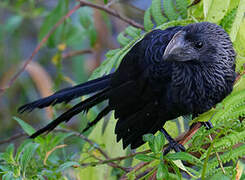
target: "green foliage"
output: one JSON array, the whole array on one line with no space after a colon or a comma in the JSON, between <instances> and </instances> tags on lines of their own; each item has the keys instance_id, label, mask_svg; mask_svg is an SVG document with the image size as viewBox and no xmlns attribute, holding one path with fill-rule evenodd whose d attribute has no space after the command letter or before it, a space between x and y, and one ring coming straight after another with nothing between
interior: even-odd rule
<instances>
[{"instance_id":1,"label":"green foliage","mask_svg":"<svg viewBox=\"0 0 245 180\"><path fill-rule=\"evenodd\" d=\"M64 142L64 140L72 135L71 133L58 133L55 137L48 135L43 138L41 137L37 138L34 142L30 140L26 140L22 142L20 146L16 150L14 153L14 147L12 143L7 147L6 151L0 154L0 174L2 174L3 179L7 177L11 179L45 179L45 177L49 179L66 179L63 177L63 173L67 168L75 166L80 166L79 162L77 162L76 158L66 153L65 157L62 161L57 155L62 151L58 148L60 144ZM28 132L31 126L26 124L22 120L18 118L18 121L24 129Z\"/></svg>"},{"instance_id":2,"label":"green foliage","mask_svg":"<svg viewBox=\"0 0 245 180\"><path fill-rule=\"evenodd\" d=\"M235 19L232 27L229 34L232 41L233 43L236 40L237 34L239 30L241 25L244 18L245 4L245 0L240 0L237 11Z\"/></svg>"},{"instance_id":3,"label":"green foliage","mask_svg":"<svg viewBox=\"0 0 245 180\"><path fill-rule=\"evenodd\" d=\"M186 19L187 18L187 14L188 0L176 0L176 7L180 14L183 19Z\"/></svg>"},{"instance_id":4,"label":"green foliage","mask_svg":"<svg viewBox=\"0 0 245 180\"><path fill-rule=\"evenodd\" d=\"M161 3L162 1L160 0L153 0L152 2L151 11L153 18L155 21L157 25L159 25L167 21L167 18L163 16L162 11L162 7L161 9L162 5Z\"/></svg>"},{"instance_id":5,"label":"green foliage","mask_svg":"<svg viewBox=\"0 0 245 180\"><path fill-rule=\"evenodd\" d=\"M55 23L57 23L60 18L65 15L65 14L68 10L68 0L62 1L64 0L59 0L58 4L50 13L45 19L45 20L40 29L39 37L39 41L50 31ZM62 36L64 26L60 26L51 36L48 41L47 45L50 47L55 47L55 44L57 44L61 38Z\"/></svg>"},{"instance_id":6,"label":"green foliage","mask_svg":"<svg viewBox=\"0 0 245 180\"><path fill-rule=\"evenodd\" d=\"M204 13L205 21L207 21L215 23L219 23L219 22L225 15L229 8L230 2L230 0L204 0L203 3L204 9L203 7Z\"/></svg>"},{"instance_id":7,"label":"green foliage","mask_svg":"<svg viewBox=\"0 0 245 180\"><path fill-rule=\"evenodd\" d=\"M230 30L232 27L232 25L234 21L237 11L237 7L234 8L228 12L226 14L221 21L220 25L227 31L225 32L230 32Z\"/></svg>"},{"instance_id":8,"label":"green foliage","mask_svg":"<svg viewBox=\"0 0 245 180\"><path fill-rule=\"evenodd\" d=\"M33 128L28 124L23 121L19 118L17 117L13 117L13 119L17 121L24 131L29 135L33 134L35 131L35 129Z\"/></svg>"},{"instance_id":9,"label":"green foliage","mask_svg":"<svg viewBox=\"0 0 245 180\"><path fill-rule=\"evenodd\" d=\"M151 19L151 8L149 8L145 11L144 18L144 27L146 31L150 31L154 26L154 25Z\"/></svg>"},{"instance_id":10,"label":"green foliage","mask_svg":"<svg viewBox=\"0 0 245 180\"><path fill-rule=\"evenodd\" d=\"M177 0L175 4L173 0L164 0L162 3L162 0L153 0L152 3L151 7L146 10L144 17L144 26L146 31L150 31L154 26L154 24L152 20L154 20L157 26L161 25L169 21L173 21L178 19L178 18L182 19L186 19L187 17L187 11L188 1L186 0Z\"/></svg>"},{"instance_id":11,"label":"green foliage","mask_svg":"<svg viewBox=\"0 0 245 180\"><path fill-rule=\"evenodd\" d=\"M163 8L164 12L170 21L175 20L178 18L178 14L176 12L173 1L171 0L165 0L163 4Z\"/></svg>"}]
</instances>

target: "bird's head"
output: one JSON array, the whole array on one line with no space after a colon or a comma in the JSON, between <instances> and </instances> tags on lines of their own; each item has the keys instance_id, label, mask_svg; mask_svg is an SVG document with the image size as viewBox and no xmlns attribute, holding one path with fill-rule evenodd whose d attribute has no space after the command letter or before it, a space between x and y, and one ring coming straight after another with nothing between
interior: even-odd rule
<instances>
[{"instance_id":1,"label":"bird's head","mask_svg":"<svg viewBox=\"0 0 245 180\"><path fill-rule=\"evenodd\" d=\"M180 62L185 62L190 61L199 63L214 62L226 60L228 64L233 64L235 59L235 52L233 48L232 43L227 33L219 26L215 24L207 22L202 22L200 23L190 24L184 27L174 35L164 51L163 60L169 61Z\"/></svg>"}]
</instances>

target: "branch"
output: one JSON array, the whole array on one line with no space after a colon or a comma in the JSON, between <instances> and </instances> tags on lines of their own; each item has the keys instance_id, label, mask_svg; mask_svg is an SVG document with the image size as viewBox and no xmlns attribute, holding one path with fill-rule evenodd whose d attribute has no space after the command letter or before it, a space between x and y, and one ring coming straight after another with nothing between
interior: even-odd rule
<instances>
[{"instance_id":1,"label":"branch","mask_svg":"<svg viewBox=\"0 0 245 180\"><path fill-rule=\"evenodd\" d=\"M97 9L101 10L113 16L118 18L123 21L137 28L144 30L144 26L136 22L131 19L125 17L120 14L115 10L110 8L105 5L103 6L98 4L94 4L84 0L78 0L76 1L80 2L80 6L87 6Z\"/></svg>"},{"instance_id":2,"label":"branch","mask_svg":"<svg viewBox=\"0 0 245 180\"><path fill-rule=\"evenodd\" d=\"M124 156L113 158L108 159L95 162L86 163L80 164L83 166L92 166L104 164L110 163L116 161L121 161L125 159L127 159L133 157L138 154L146 154L151 152L151 150L149 149L144 151L128 154L130 155ZM137 165L133 168L128 168L128 170L133 171L131 170L139 169L138 165Z\"/></svg>"},{"instance_id":3,"label":"branch","mask_svg":"<svg viewBox=\"0 0 245 180\"><path fill-rule=\"evenodd\" d=\"M18 72L11 78L6 87L0 88L0 96L9 88L12 86L12 85L20 75L23 71L24 72L28 64L32 61L34 57L52 34L57 28L60 24L61 24L69 17L78 9L80 8L80 5L77 5L72 9L56 23L48 33L37 46L29 58L29 59L26 60L24 64Z\"/></svg>"},{"instance_id":4,"label":"branch","mask_svg":"<svg viewBox=\"0 0 245 180\"><path fill-rule=\"evenodd\" d=\"M28 64L33 60L34 56L38 53L41 48L46 42L48 39L57 28L60 24L61 24L69 17L78 9L81 7L86 6L87 6L104 11L111 15L112 15L129 24L137 28L144 30L144 27L140 24L139 24L132 20L123 16L116 11L110 8L105 5L105 6L100 5L91 3L83 0L76 0L81 3L80 4L75 6L73 9L72 9L56 23L48 33L41 41L37 46L29 58L25 61L23 66L21 68L10 80L5 87L0 87L0 96L2 96L5 91L12 86L12 85L20 75L20 74L24 72Z\"/></svg>"},{"instance_id":5,"label":"branch","mask_svg":"<svg viewBox=\"0 0 245 180\"><path fill-rule=\"evenodd\" d=\"M106 4L105 7L109 8L111 6L113 6L111 5L115 3L119 0L112 0Z\"/></svg>"},{"instance_id":6,"label":"branch","mask_svg":"<svg viewBox=\"0 0 245 180\"><path fill-rule=\"evenodd\" d=\"M84 49L86 50L81 50L73 51L66 53L65 52L62 56L63 59L67 59L72 57L75 56L86 54L90 54L94 52L90 49Z\"/></svg>"},{"instance_id":7,"label":"branch","mask_svg":"<svg viewBox=\"0 0 245 180\"><path fill-rule=\"evenodd\" d=\"M59 131L64 132L70 132L74 133L72 134L81 138L85 141L89 143L90 145L94 147L107 159L109 159L109 157L106 153L106 152L101 149L97 144L93 142L85 136L80 133L64 129L59 129ZM118 168L124 171L125 172L129 172L130 170L129 168L123 167L113 162L109 162L108 165L115 168ZM96 165L95 163L91 165ZM81 165L83 165L82 163Z\"/></svg>"},{"instance_id":8,"label":"branch","mask_svg":"<svg viewBox=\"0 0 245 180\"><path fill-rule=\"evenodd\" d=\"M85 141L87 142L101 153L106 159L105 161L110 159L106 152L101 149L97 144L93 142L85 136L80 133L69 130L63 129L55 129L54 132L61 132L70 133L72 132L74 136L77 136L81 138ZM21 137L27 136L28 135L24 132L17 134L5 140L1 141L0 140L0 145L2 144L9 143ZM111 161L107 161L108 165L114 168L118 168L122 170L127 173L128 172L130 171L130 168L123 167ZM91 165L92 166L97 165L97 162L93 162L95 163L83 164L80 165L82 166L87 166ZM101 162L104 160L99 159L99 162ZM104 163L100 163L98 164L102 164Z\"/></svg>"},{"instance_id":9,"label":"branch","mask_svg":"<svg viewBox=\"0 0 245 180\"><path fill-rule=\"evenodd\" d=\"M240 78L244 75L245 75L245 70L243 72L239 74L238 72L238 76L237 76L234 84L236 84ZM244 63L244 67L245 69L245 64Z\"/></svg>"},{"instance_id":10,"label":"branch","mask_svg":"<svg viewBox=\"0 0 245 180\"><path fill-rule=\"evenodd\" d=\"M185 134L183 134L176 138L176 142L177 141L181 144L183 145L187 143L198 130L202 125L200 122L198 122Z\"/></svg>"},{"instance_id":11,"label":"branch","mask_svg":"<svg viewBox=\"0 0 245 180\"><path fill-rule=\"evenodd\" d=\"M0 141L0 145L7 143L9 143L13 141L22 137L26 136L28 135L24 132L20 133L19 133L15 135L14 135L11 137L4 140Z\"/></svg>"}]
</instances>

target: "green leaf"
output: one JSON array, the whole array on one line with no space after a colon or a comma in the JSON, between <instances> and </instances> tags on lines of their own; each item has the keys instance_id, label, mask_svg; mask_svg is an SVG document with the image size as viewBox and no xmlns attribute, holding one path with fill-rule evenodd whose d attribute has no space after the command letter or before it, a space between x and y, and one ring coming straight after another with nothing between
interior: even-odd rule
<instances>
[{"instance_id":1,"label":"green leaf","mask_svg":"<svg viewBox=\"0 0 245 180\"><path fill-rule=\"evenodd\" d=\"M189 168L185 167L181 160L175 160L173 161L172 161L177 167L184 171L189 175L195 179L199 178L195 176L187 169Z\"/></svg>"},{"instance_id":2,"label":"green leaf","mask_svg":"<svg viewBox=\"0 0 245 180\"><path fill-rule=\"evenodd\" d=\"M165 164L161 161L159 165L158 166L157 172L156 176L157 180L169 179L169 175L168 170L166 166L167 165L163 165Z\"/></svg>"},{"instance_id":3,"label":"green leaf","mask_svg":"<svg viewBox=\"0 0 245 180\"><path fill-rule=\"evenodd\" d=\"M216 107L216 109L212 108L212 109L204 113L203 113L197 117L190 121L189 125L190 123L190 125L197 122L205 122L211 120L209 119L213 119L212 118L218 110Z\"/></svg>"},{"instance_id":4,"label":"green leaf","mask_svg":"<svg viewBox=\"0 0 245 180\"><path fill-rule=\"evenodd\" d=\"M22 169L23 172L25 172L27 167L30 166L30 160L33 158L34 154L36 151L39 145L39 144L34 143L30 143L28 144L27 144L24 151L23 152L21 157L20 158L20 165Z\"/></svg>"},{"instance_id":5,"label":"green leaf","mask_svg":"<svg viewBox=\"0 0 245 180\"><path fill-rule=\"evenodd\" d=\"M8 146L6 150L6 153L11 154L9 155L13 156L14 150L14 146L15 145L12 144L8 145Z\"/></svg>"},{"instance_id":6,"label":"green leaf","mask_svg":"<svg viewBox=\"0 0 245 180\"><path fill-rule=\"evenodd\" d=\"M187 14L188 0L176 0L176 7L178 10L182 18L185 19L187 18Z\"/></svg>"},{"instance_id":7,"label":"green leaf","mask_svg":"<svg viewBox=\"0 0 245 180\"><path fill-rule=\"evenodd\" d=\"M65 139L73 135L75 133L72 132L70 133L59 133L54 136L51 140L52 147L50 148L52 148L63 142Z\"/></svg>"},{"instance_id":8,"label":"green leaf","mask_svg":"<svg viewBox=\"0 0 245 180\"><path fill-rule=\"evenodd\" d=\"M119 35L117 36L117 40L120 44L122 46L126 46L131 40L124 36L124 32L123 32L119 33Z\"/></svg>"},{"instance_id":9,"label":"green leaf","mask_svg":"<svg viewBox=\"0 0 245 180\"><path fill-rule=\"evenodd\" d=\"M44 36L49 32L54 25L54 24L58 22L62 16L64 16L68 9L68 0L59 0L57 5L49 14L45 19L40 29L39 36L38 38L40 42ZM61 37L62 25L61 26L57 28L55 32L52 34L48 40L47 45L51 47L54 47L58 42L58 41L62 39Z\"/></svg>"},{"instance_id":10,"label":"green leaf","mask_svg":"<svg viewBox=\"0 0 245 180\"><path fill-rule=\"evenodd\" d=\"M94 27L95 26L91 26L89 29L88 34L89 32L89 36L90 40L89 38L90 42L90 45L93 47L95 45L97 38L97 33Z\"/></svg>"},{"instance_id":11,"label":"green leaf","mask_svg":"<svg viewBox=\"0 0 245 180\"><path fill-rule=\"evenodd\" d=\"M139 37L141 33L141 29L136 28L132 26L129 26L125 29L125 33L132 37L133 38L138 38Z\"/></svg>"},{"instance_id":12,"label":"green leaf","mask_svg":"<svg viewBox=\"0 0 245 180\"><path fill-rule=\"evenodd\" d=\"M185 161L201 166L203 164L202 161L199 160L199 159L192 155L186 152L176 152L178 153L167 154L165 157L171 160L181 160Z\"/></svg>"},{"instance_id":13,"label":"green leaf","mask_svg":"<svg viewBox=\"0 0 245 180\"><path fill-rule=\"evenodd\" d=\"M239 3L235 19L232 27L230 33L230 37L232 42L234 42L236 39L237 34L239 30L241 24L242 22L243 17L244 19L245 7L245 0L240 0L240 3Z\"/></svg>"},{"instance_id":14,"label":"green leaf","mask_svg":"<svg viewBox=\"0 0 245 180\"><path fill-rule=\"evenodd\" d=\"M235 8L228 12L227 13L223 18L220 23L220 24L225 30L225 31L229 33L231 28L232 28L233 23L237 12L237 7L235 7Z\"/></svg>"},{"instance_id":15,"label":"green leaf","mask_svg":"<svg viewBox=\"0 0 245 180\"><path fill-rule=\"evenodd\" d=\"M24 131L29 135L33 134L35 131L35 129L30 126L30 125L26 123L22 120L19 118L14 116L13 119L17 121Z\"/></svg>"},{"instance_id":16,"label":"green leaf","mask_svg":"<svg viewBox=\"0 0 245 180\"><path fill-rule=\"evenodd\" d=\"M144 18L144 27L146 31L150 31L154 26L154 25L151 19L151 7L149 8L145 11Z\"/></svg>"},{"instance_id":17,"label":"green leaf","mask_svg":"<svg viewBox=\"0 0 245 180\"><path fill-rule=\"evenodd\" d=\"M154 135L152 134L147 134L143 135L143 141L148 142L153 142L154 140Z\"/></svg>"},{"instance_id":18,"label":"green leaf","mask_svg":"<svg viewBox=\"0 0 245 180\"><path fill-rule=\"evenodd\" d=\"M58 169L57 168L56 172L62 172L66 169L73 166L79 166L81 165L77 162L73 161L68 161L70 162L65 162L65 163L60 165Z\"/></svg>"},{"instance_id":19,"label":"green leaf","mask_svg":"<svg viewBox=\"0 0 245 180\"><path fill-rule=\"evenodd\" d=\"M153 156L151 156L143 154L138 154L134 157L137 159L145 162L149 162L154 160L157 159Z\"/></svg>"},{"instance_id":20,"label":"green leaf","mask_svg":"<svg viewBox=\"0 0 245 180\"><path fill-rule=\"evenodd\" d=\"M4 27L4 31L8 33L9 35L11 34L18 29L18 28L21 24L23 19L23 17L19 16L11 16L8 20L7 18L7 23L5 23Z\"/></svg>"},{"instance_id":21,"label":"green leaf","mask_svg":"<svg viewBox=\"0 0 245 180\"><path fill-rule=\"evenodd\" d=\"M234 92L236 92L241 91L245 89L245 75L241 76L241 77L236 83L234 86Z\"/></svg>"},{"instance_id":22,"label":"green leaf","mask_svg":"<svg viewBox=\"0 0 245 180\"><path fill-rule=\"evenodd\" d=\"M155 138L153 134L145 134L147 135L143 135L143 140L146 142L148 142L148 144L151 150L154 152L155 148L154 147L154 140Z\"/></svg>"},{"instance_id":23,"label":"green leaf","mask_svg":"<svg viewBox=\"0 0 245 180\"><path fill-rule=\"evenodd\" d=\"M203 13L205 18L207 18L207 15L213 0L203 0Z\"/></svg>"},{"instance_id":24,"label":"green leaf","mask_svg":"<svg viewBox=\"0 0 245 180\"><path fill-rule=\"evenodd\" d=\"M10 172L14 171L13 170L13 168L14 166L7 164L3 164L5 165L0 165L0 171L1 169L0 173L1 175L1 171L5 172L5 173L9 171Z\"/></svg>"},{"instance_id":25,"label":"green leaf","mask_svg":"<svg viewBox=\"0 0 245 180\"><path fill-rule=\"evenodd\" d=\"M221 173L218 173L211 177L210 180L230 180L230 177L227 176L222 173L224 172L219 172Z\"/></svg>"},{"instance_id":26,"label":"green leaf","mask_svg":"<svg viewBox=\"0 0 245 180\"><path fill-rule=\"evenodd\" d=\"M172 0L164 0L163 3L163 8L164 12L170 21L175 20L177 20L178 16L179 16L175 10L175 8Z\"/></svg>"},{"instance_id":27,"label":"green leaf","mask_svg":"<svg viewBox=\"0 0 245 180\"><path fill-rule=\"evenodd\" d=\"M163 151L162 150L163 146L165 142L164 135L162 133L158 133L158 134L159 135L155 136L154 141L154 151L155 153Z\"/></svg>"},{"instance_id":28,"label":"green leaf","mask_svg":"<svg viewBox=\"0 0 245 180\"><path fill-rule=\"evenodd\" d=\"M193 19L184 19L186 20L181 20L171 21L163 24L155 28L158 29L162 29L163 30L169 27L174 26L185 26L191 23L194 23Z\"/></svg>"},{"instance_id":29,"label":"green leaf","mask_svg":"<svg viewBox=\"0 0 245 180\"><path fill-rule=\"evenodd\" d=\"M38 179L39 180L45 180L44 176L40 175L37 175Z\"/></svg>"},{"instance_id":30,"label":"green leaf","mask_svg":"<svg viewBox=\"0 0 245 180\"><path fill-rule=\"evenodd\" d=\"M173 161L169 160L169 162L171 165L171 166L175 172L175 174L179 177L177 178L182 179L182 174L181 176L180 170Z\"/></svg>"},{"instance_id":31,"label":"green leaf","mask_svg":"<svg viewBox=\"0 0 245 180\"><path fill-rule=\"evenodd\" d=\"M6 149L4 153L1 153L1 159L5 161L7 162L5 163L11 164L15 164L14 155L14 145L12 144L10 144Z\"/></svg>"},{"instance_id":32,"label":"green leaf","mask_svg":"<svg viewBox=\"0 0 245 180\"><path fill-rule=\"evenodd\" d=\"M162 24L167 21L167 18L163 16L162 11L162 7L161 9L162 5L161 0L153 0L152 3L151 9L151 13L157 25L157 26Z\"/></svg>"},{"instance_id":33,"label":"green leaf","mask_svg":"<svg viewBox=\"0 0 245 180\"><path fill-rule=\"evenodd\" d=\"M16 180L16 178L14 176L13 172L8 172L2 176L2 180Z\"/></svg>"},{"instance_id":34,"label":"green leaf","mask_svg":"<svg viewBox=\"0 0 245 180\"><path fill-rule=\"evenodd\" d=\"M92 27L93 19L92 19L93 17L91 9L84 7L86 8L82 8L83 11L79 11L79 16L80 24L81 24L83 28L88 29L91 25Z\"/></svg>"},{"instance_id":35,"label":"green leaf","mask_svg":"<svg viewBox=\"0 0 245 180\"><path fill-rule=\"evenodd\" d=\"M104 4L107 4L108 2L108 0L104 0Z\"/></svg>"},{"instance_id":36,"label":"green leaf","mask_svg":"<svg viewBox=\"0 0 245 180\"><path fill-rule=\"evenodd\" d=\"M21 144L18 148L16 152L15 159L18 163L19 162L21 155L21 154L25 149L28 145L28 144L32 143L30 139L26 140L22 143Z\"/></svg>"},{"instance_id":37,"label":"green leaf","mask_svg":"<svg viewBox=\"0 0 245 180\"><path fill-rule=\"evenodd\" d=\"M229 8L230 0L211 0L213 1L207 0L205 0L203 1L204 5L204 9L205 21L213 22L214 23L218 23L225 15ZM207 8L209 9L206 9Z\"/></svg>"}]
</instances>

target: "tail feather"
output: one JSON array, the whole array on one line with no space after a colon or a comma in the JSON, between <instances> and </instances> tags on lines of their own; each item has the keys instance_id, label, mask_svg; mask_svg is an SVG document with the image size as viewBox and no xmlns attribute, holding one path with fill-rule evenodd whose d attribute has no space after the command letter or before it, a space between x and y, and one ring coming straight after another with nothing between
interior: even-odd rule
<instances>
[{"instance_id":1,"label":"tail feather","mask_svg":"<svg viewBox=\"0 0 245 180\"><path fill-rule=\"evenodd\" d=\"M112 110L108 105L106 108L102 110L92 122L88 123L87 127L82 131L82 133L87 131L89 129L95 125L105 116Z\"/></svg>"},{"instance_id":2,"label":"tail feather","mask_svg":"<svg viewBox=\"0 0 245 180\"><path fill-rule=\"evenodd\" d=\"M106 89L89 98L84 101L81 102L76 105L61 115L43 128L39 130L30 136L30 138L34 138L45 132L49 132L51 131L61 123L63 122L67 122L74 116L83 111L85 111L89 109L95 105L107 99L108 98L107 93L108 92L110 92L109 89ZM100 120L102 118L101 116Z\"/></svg>"},{"instance_id":3,"label":"tail feather","mask_svg":"<svg viewBox=\"0 0 245 180\"><path fill-rule=\"evenodd\" d=\"M51 131L61 123L63 122L67 122L74 116L81 112L85 112L89 111L89 109L98 104L106 100L119 88L126 86L132 82L126 82L115 88L108 87L87 99L86 100L79 103L70 109L66 112L62 114L56 119L49 123L48 125L34 133L34 134L30 136L30 138L34 138L45 132L49 132ZM90 127L94 125L104 116L110 112L113 108L109 105L109 106L100 112L94 121L92 121L90 125L87 127Z\"/></svg>"},{"instance_id":4,"label":"tail feather","mask_svg":"<svg viewBox=\"0 0 245 180\"><path fill-rule=\"evenodd\" d=\"M58 91L52 95L45 98L40 99L31 103L21 106L18 110L18 112L22 113L25 111L29 111L29 112L36 108L42 108L59 103L63 102L67 103L73 99L77 98L77 97L96 92L100 91L110 86L111 74L106 76L93 80L87 82L76 86L63 89L59 91Z\"/></svg>"}]
</instances>

